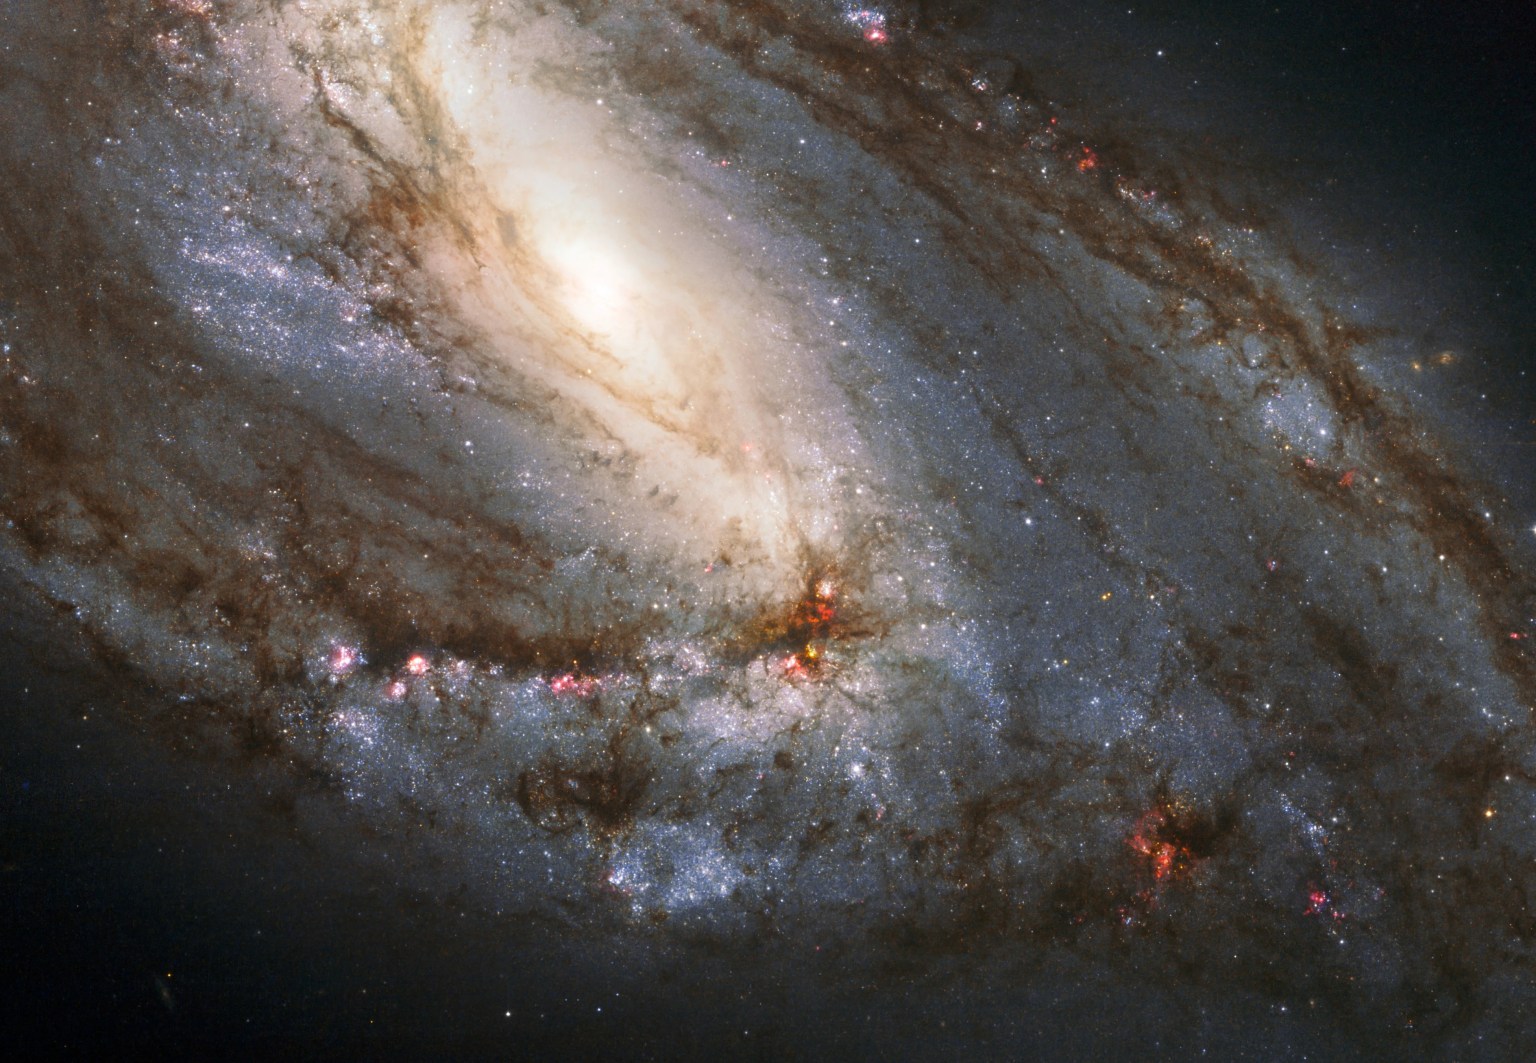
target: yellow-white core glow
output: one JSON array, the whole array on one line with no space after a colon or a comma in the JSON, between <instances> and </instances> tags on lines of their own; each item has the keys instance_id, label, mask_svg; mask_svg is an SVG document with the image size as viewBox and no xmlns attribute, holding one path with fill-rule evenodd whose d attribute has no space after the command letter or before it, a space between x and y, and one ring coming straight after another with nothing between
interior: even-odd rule
<instances>
[{"instance_id":1,"label":"yellow-white core glow","mask_svg":"<svg viewBox=\"0 0 1536 1063\"><path fill-rule=\"evenodd\" d=\"M480 231L497 232L497 219L510 219L513 236L501 276L481 274L492 307L517 300L519 311L545 322L551 340L531 370L598 420L604 433L651 463L645 474L678 486L683 499L674 519L697 521L700 530L729 522L773 556L787 559L795 552L786 441L798 431L760 399L773 389L762 373L797 357L764 326L767 314L749 276L690 215L677 189L652 171L605 103L531 82L522 72L556 65L580 70L587 56L574 27L510 30L491 42L477 36L460 11L439 8L421 54L421 73L437 86L445 109L469 149L484 200Z\"/></svg>"}]
</instances>

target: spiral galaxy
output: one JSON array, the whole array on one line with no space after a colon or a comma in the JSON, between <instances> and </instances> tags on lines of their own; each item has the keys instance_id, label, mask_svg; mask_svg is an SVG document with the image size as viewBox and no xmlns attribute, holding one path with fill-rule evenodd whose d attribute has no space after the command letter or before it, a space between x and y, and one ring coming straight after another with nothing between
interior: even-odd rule
<instances>
[{"instance_id":1,"label":"spiral galaxy","mask_svg":"<svg viewBox=\"0 0 1536 1063\"><path fill-rule=\"evenodd\" d=\"M1109 106L1063 73L1093 45L1004 34L981 5L767 0L231 0L17 1L0 14L8 133L0 150L0 541L13 723L53 752L6 766L11 808L52 772L233 797L164 797L175 817L152 828L105 797L46 819L67 836L168 839L197 871L165 911L231 912L113 982L154 1014L112 1044L231 1045L256 1021L258 1054L669 1055L732 1049L782 1055L1164 1056L1516 1058L1531 1050L1536 871L1536 594L1522 371L1489 400L1465 363L1509 364L1517 330L1479 312L1482 280L1436 282L1421 265L1433 239L1369 240L1304 178L1193 105ZM26 831L6 841L8 887L51 911ZM12 934L40 933L19 900Z\"/></svg>"}]
</instances>

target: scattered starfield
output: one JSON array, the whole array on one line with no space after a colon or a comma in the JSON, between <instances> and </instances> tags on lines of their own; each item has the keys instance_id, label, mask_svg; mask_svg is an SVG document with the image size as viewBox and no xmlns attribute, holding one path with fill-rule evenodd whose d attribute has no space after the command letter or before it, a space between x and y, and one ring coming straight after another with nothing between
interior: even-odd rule
<instances>
[{"instance_id":1,"label":"scattered starfield","mask_svg":"<svg viewBox=\"0 0 1536 1063\"><path fill-rule=\"evenodd\" d=\"M348 871L397 920L380 931L483 986L488 970L562 993L634 993L651 1017L710 1004L686 1050L718 1051L726 1024L770 1030L767 1054L1014 1053L1302 1058L1426 1052L1447 1058L1517 1058L1536 1044L1532 893L1536 886L1536 595L1531 492L1509 450L1477 451L1478 409L1513 409L1518 395L1460 405L1469 361L1509 358L1507 333L1429 307L1422 278L1349 230L1284 164L1155 100L1134 116L1055 96L1046 42L991 40L975 5L809 1L163 0L107 4L24 2L4 14L7 133L0 227L0 572L18 608L12 637L41 673L75 674L112 721L209 784L282 795L285 840ZM397 1040L322 1042L301 1022L278 1039L305 1052L668 1052L664 1036L555 1029L498 1003L472 1015L395 1018ZM473 943L417 922L421 910L452 913ZM156 973L167 1014L197 989ZM312 878L295 908L341 894Z\"/></svg>"}]
</instances>

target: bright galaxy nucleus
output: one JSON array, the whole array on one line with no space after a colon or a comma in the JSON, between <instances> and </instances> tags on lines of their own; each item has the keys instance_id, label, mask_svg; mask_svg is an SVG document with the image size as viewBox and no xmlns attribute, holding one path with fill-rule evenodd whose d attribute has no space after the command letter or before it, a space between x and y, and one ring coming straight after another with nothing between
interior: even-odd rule
<instances>
[{"instance_id":1,"label":"bright galaxy nucleus","mask_svg":"<svg viewBox=\"0 0 1536 1063\"><path fill-rule=\"evenodd\" d=\"M1120 1051L1311 1054L1513 1051L1534 1041L1536 616L1528 488L1460 444L1466 426L1433 390L1483 338L1424 320L1410 287L1331 259L1316 211L1171 118L1129 126L1052 99L1023 46L992 51L966 30L960 4L383 0L18 0L6 9L0 250L0 571L30 668L77 677L79 704L211 788L278 796L219 821L218 837L279 836L296 911L366 892L389 936L452 981L383 1042L341 1039L344 1052L659 1050L768 1039L766 1052L1110 1054ZM159 972L165 1002L199 991ZM592 1033L605 1005L634 1020ZM376 977L342 965L327 988Z\"/></svg>"}]
</instances>

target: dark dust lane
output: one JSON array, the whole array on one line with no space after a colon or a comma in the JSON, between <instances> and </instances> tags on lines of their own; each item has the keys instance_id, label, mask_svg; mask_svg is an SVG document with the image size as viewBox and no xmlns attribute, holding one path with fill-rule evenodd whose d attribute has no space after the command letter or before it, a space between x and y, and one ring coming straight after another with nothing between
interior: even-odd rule
<instances>
[{"instance_id":1,"label":"dark dust lane","mask_svg":"<svg viewBox=\"0 0 1536 1063\"><path fill-rule=\"evenodd\" d=\"M1532 541L1517 333L1472 308L1483 277L1467 244L1378 247L1350 198L1313 194L1324 159L1294 157L1295 127L1254 132L1263 67L1211 66L1220 106L1123 50L1198 37L1198 24L1055 22L1055 38L983 5L793 3L26 1L0 12L6 136L0 150L0 573L9 592L5 864L22 1011L101 1009L90 1023L29 1023L40 1045L365 1055L712 1051L1110 1055L1519 1057L1533 1046L1529 891L1536 886ZM1431 256L1464 272L1453 308L1418 270Z\"/></svg>"}]
</instances>

